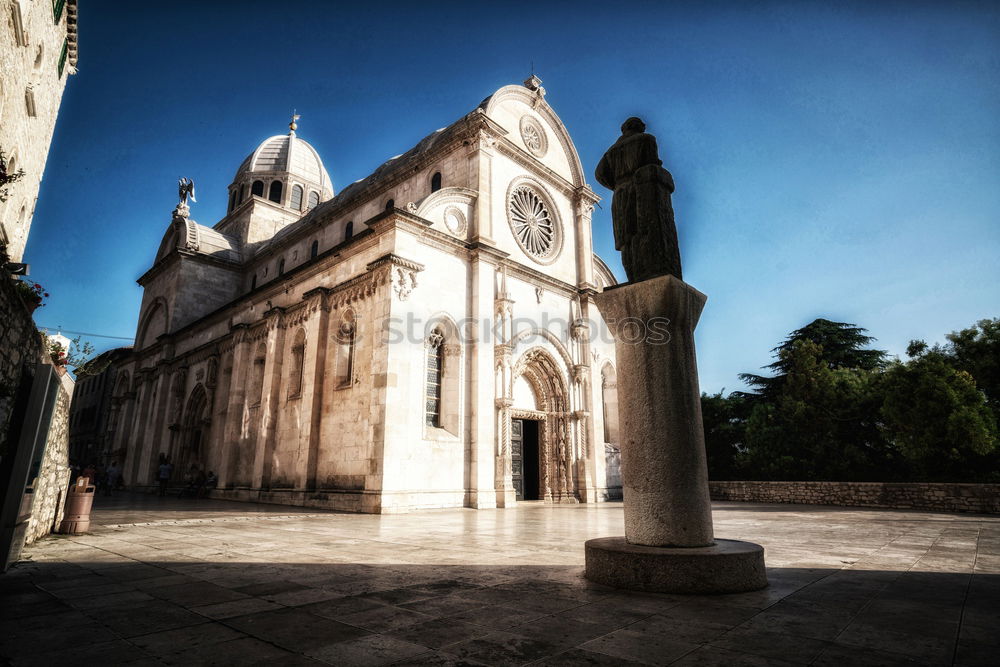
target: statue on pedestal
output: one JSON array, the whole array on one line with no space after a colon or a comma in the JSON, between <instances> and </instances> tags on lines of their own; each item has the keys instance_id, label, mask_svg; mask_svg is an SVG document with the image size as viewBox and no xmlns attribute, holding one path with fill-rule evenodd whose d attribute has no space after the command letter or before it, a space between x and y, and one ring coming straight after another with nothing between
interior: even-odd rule
<instances>
[{"instance_id":1,"label":"statue on pedestal","mask_svg":"<svg viewBox=\"0 0 1000 667\"><path fill-rule=\"evenodd\" d=\"M592 299L615 337L618 400L629 409L618 412L625 536L592 539L585 543L585 576L594 582L626 589L675 593L708 594L754 591L767 586L763 547L749 542L721 539L714 536L696 358L694 330L708 297L681 279L681 263L670 197L674 187L671 175L661 166L655 141L639 118L631 118L622 125L622 135L606 153L595 171L598 182L614 190L612 210L616 248L620 249L630 283L606 287ZM670 335L666 341L646 335L637 340L619 323L668 323Z\"/></svg>"},{"instance_id":2,"label":"statue on pedestal","mask_svg":"<svg viewBox=\"0 0 1000 667\"><path fill-rule=\"evenodd\" d=\"M615 247L622 252L622 260L629 282L633 283L664 275L672 275L682 280L680 256L671 198L675 186L670 172L662 167L655 137L645 132L645 125L641 119L632 116L621 125L622 135L606 152L597 166L595 177L600 184L614 191L612 212Z\"/></svg>"}]
</instances>

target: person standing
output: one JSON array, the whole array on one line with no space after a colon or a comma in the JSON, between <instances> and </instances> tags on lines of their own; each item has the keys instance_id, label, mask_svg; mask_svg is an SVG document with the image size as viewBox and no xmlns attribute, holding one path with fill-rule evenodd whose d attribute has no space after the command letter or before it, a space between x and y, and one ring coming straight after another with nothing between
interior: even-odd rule
<instances>
[{"instance_id":1,"label":"person standing","mask_svg":"<svg viewBox=\"0 0 1000 667\"><path fill-rule=\"evenodd\" d=\"M166 496L167 488L173 469L173 465L169 463L168 459L165 455L161 455L160 463L157 474L159 483L159 496Z\"/></svg>"},{"instance_id":2,"label":"person standing","mask_svg":"<svg viewBox=\"0 0 1000 667\"><path fill-rule=\"evenodd\" d=\"M114 460L106 470L106 478L105 495L112 496L117 488L121 477L121 470L118 465Z\"/></svg>"}]
</instances>

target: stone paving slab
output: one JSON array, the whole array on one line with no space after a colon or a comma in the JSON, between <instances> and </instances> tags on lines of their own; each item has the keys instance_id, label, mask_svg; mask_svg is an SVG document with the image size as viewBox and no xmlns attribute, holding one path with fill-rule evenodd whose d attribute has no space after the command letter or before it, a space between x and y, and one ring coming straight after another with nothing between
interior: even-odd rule
<instances>
[{"instance_id":1,"label":"stone paving slab","mask_svg":"<svg viewBox=\"0 0 1000 667\"><path fill-rule=\"evenodd\" d=\"M99 499L90 535L47 537L25 550L25 560L0 577L0 664L41 665L68 663L139 665L666 665L995 665L1000 643L1000 517L783 505L714 504L716 535L765 545L770 587L750 594L693 596L630 593L592 584L582 578L584 540L623 533L621 504L561 506L528 503L507 511L441 510L382 516L308 512L288 507L123 494Z\"/></svg>"}]
</instances>

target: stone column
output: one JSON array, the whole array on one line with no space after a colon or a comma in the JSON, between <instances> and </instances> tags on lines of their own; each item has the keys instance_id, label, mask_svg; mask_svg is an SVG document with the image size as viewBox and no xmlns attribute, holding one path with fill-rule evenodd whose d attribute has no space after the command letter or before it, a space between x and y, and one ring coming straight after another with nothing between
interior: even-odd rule
<instances>
[{"instance_id":1,"label":"stone column","mask_svg":"<svg viewBox=\"0 0 1000 667\"><path fill-rule=\"evenodd\" d=\"M312 353L307 355L303 362L303 370L304 378L308 378L309 386L308 393L304 392L303 405L309 405L308 453L304 478L304 489L315 490L323 415L323 403L327 381L325 372L327 361L330 334L329 329L331 310L325 291L320 287L305 293L303 297L314 301L310 308L315 308L318 314L310 318L307 334L307 345L312 341ZM309 403L304 403L308 397Z\"/></svg>"},{"instance_id":2,"label":"stone column","mask_svg":"<svg viewBox=\"0 0 1000 667\"><path fill-rule=\"evenodd\" d=\"M221 452L218 474L218 489L225 489L233 484L236 471L240 445L244 442L243 426L246 415L246 386L249 368L252 364L251 348L246 325L235 325L231 334L231 340L226 344L232 346L232 372L229 378L230 384L227 394L224 423L222 427Z\"/></svg>"},{"instance_id":3,"label":"stone column","mask_svg":"<svg viewBox=\"0 0 1000 667\"><path fill-rule=\"evenodd\" d=\"M275 444L275 437L282 380L282 371L284 359L284 333L283 308L273 308L264 314L267 321L267 354L260 410L260 422L258 427L253 470L253 487L259 490L269 490Z\"/></svg>"},{"instance_id":4,"label":"stone column","mask_svg":"<svg viewBox=\"0 0 1000 667\"><path fill-rule=\"evenodd\" d=\"M513 507L516 503L516 491L513 486L512 475L512 457L511 415L513 378L512 374L513 352L510 342L513 336L513 308L514 302L507 289L505 268L500 275L500 284L494 300L494 332L497 337L494 347L494 361L496 376L495 396L496 412L496 425L495 430L497 441L495 469L496 507Z\"/></svg>"},{"instance_id":5,"label":"stone column","mask_svg":"<svg viewBox=\"0 0 1000 667\"><path fill-rule=\"evenodd\" d=\"M626 376L630 381L619 383L620 422L623 488L625 503L625 536L629 543L651 546L699 547L713 544L713 531L693 331L708 297L673 276L665 276L611 290L594 297L615 336L619 379Z\"/></svg>"},{"instance_id":6,"label":"stone column","mask_svg":"<svg viewBox=\"0 0 1000 667\"><path fill-rule=\"evenodd\" d=\"M467 396L467 412L470 422L469 461L469 506L479 509L497 507L496 470L496 453L495 356L491 330L485 330L480 321L494 314L495 284L495 267L478 253L474 253L470 261L469 287L470 291L469 314L471 320L467 326L467 375L469 382Z\"/></svg>"},{"instance_id":7,"label":"stone column","mask_svg":"<svg viewBox=\"0 0 1000 667\"><path fill-rule=\"evenodd\" d=\"M596 582L629 589L679 593L720 593L756 590L767 585L762 547L753 543L714 539L693 332L707 297L674 276L667 275L610 289L593 297L614 334L616 343L624 505L625 537L600 538L586 542L586 576Z\"/></svg>"}]
</instances>

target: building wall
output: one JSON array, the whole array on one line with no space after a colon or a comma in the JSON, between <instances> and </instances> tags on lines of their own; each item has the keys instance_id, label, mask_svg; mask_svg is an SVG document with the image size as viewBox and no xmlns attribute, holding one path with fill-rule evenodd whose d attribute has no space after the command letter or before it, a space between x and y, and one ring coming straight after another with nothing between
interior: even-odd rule
<instances>
[{"instance_id":1,"label":"building wall","mask_svg":"<svg viewBox=\"0 0 1000 667\"><path fill-rule=\"evenodd\" d=\"M53 3L41 0L0 0L0 131L0 147L13 163L13 171L24 170L25 174L21 180L8 186L10 197L6 203L0 204L0 242L6 242L12 261L21 262L39 192L52 136L66 80L76 69L76 1L65 2L58 23L54 18ZM61 74L58 66L65 43L66 55Z\"/></svg>"},{"instance_id":2,"label":"building wall","mask_svg":"<svg viewBox=\"0 0 1000 667\"><path fill-rule=\"evenodd\" d=\"M0 273L0 338L0 456L8 456L16 444L8 441L13 426L11 413L21 387L29 386L37 363L51 363L40 334L34 324L30 312L18 296L11 278L4 273ZM65 494L69 483L68 432L69 411L73 388L73 380L64 374L61 379L57 401L48 433L45 454L34 489L33 511L26 538L28 543L48 533L61 518Z\"/></svg>"},{"instance_id":3,"label":"building wall","mask_svg":"<svg viewBox=\"0 0 1000 667\"><path fill-rule=\"evenodd\" d=\"M63 516L66 497L71 479L71 470L68 464L69 458L69 416L72 396L74 391L74 382L67 373L60 376L60 384L56 403L46 441L46 447L36 479L32 483L34 499L32 507L32 513L26 533L26 543L28 544L58 529Z\"/></svg>"},{"instance_id":4,"label":"building wall","mask_svg":"<svg viewBox=\"0 0 1000 667\"><path fill-rule=\"evenodd\" d=\"M69 418L70 460L77 464L100 463L106 465L117 459L117 455L111 441L109 420L112 416L112 396L117 380L117 367L114 362L128 356L131 348L117 348L103 353L92 360L93 367L100 370L94 374L81 375L77 378Z\"/></svg>"},{"instance_id":5,"label":"building wall","mask_svg":"<svg viewBox=\"0 0 1000 667\"><path fill-rule=\"evenodd\" d=\"M11 427L11 414L23 376L32 377L34 370L33 365L45 358L42 339L32 319L31 313L19 297L14 284L14 279L4 272L0 272L0 322L4 322L0 329L0 456L9 451L8 432Z\"/></svg>"}]
</instances>

